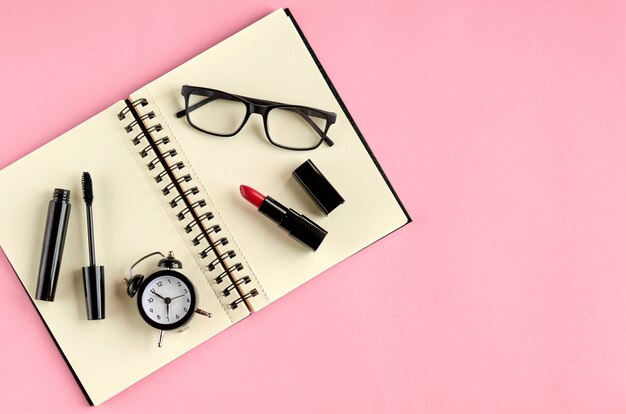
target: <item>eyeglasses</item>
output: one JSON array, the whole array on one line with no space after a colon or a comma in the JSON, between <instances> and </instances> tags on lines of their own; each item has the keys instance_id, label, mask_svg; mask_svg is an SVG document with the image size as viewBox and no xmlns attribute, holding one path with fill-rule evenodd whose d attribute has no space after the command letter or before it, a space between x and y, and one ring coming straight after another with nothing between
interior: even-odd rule
<instances>
[{"instance_id":1,"label":"eyeglasses","mask_svg":"<svg viewBox=\"0 0 626 414\"><path fill-rule=\"evenodd\" d=\"M209 134L222 137L230 137L236 135L245 125L251 114L256 113L263 117L265 133L270 143L281 148L293 150L311 150L320 146L323 142L330 146L335 144L327 135L328 129L336 120L335 113L304 106L287 104L236 95L213 89L184 85L181 91L185 104L185 109L175 114L179 118L185 116L189 124L196 129Z\"/></svg>"}]
</instances>

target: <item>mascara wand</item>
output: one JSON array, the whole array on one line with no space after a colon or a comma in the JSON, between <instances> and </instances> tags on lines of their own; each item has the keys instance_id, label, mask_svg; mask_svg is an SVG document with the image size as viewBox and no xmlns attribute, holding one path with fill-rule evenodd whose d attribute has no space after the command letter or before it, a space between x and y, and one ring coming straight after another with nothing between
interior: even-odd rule
<instances>
[{"instance_id":1,"label":"mascara wand","mask_svg":"<svg viewBox=\"0 0 626 414\"><path fill-rule=\"evenodd\" d=\"M86 205L87 225L88 235L89 261L90 267L95 266L95 246L93 220L93 211L92 207L93 201L93 185L91 177L88 172L83 172L81 183L82 183L83 193L83 198Z\"/></svg>"},{"instance_id":2,"label":"mascara wand","mask_svg":"<svg viewBox=\"0 0 626 414\"><path fill-rule=\"evenodd\" d=\"M89 172L83 172L82 181L83 197L86 207L88 244L89 254L89 266L82 268L87 316L89 320L99 320L105 318L104 293L104 267L95 265L95 245L93 219L93 183Z\"/></svg>"}]
</instances>

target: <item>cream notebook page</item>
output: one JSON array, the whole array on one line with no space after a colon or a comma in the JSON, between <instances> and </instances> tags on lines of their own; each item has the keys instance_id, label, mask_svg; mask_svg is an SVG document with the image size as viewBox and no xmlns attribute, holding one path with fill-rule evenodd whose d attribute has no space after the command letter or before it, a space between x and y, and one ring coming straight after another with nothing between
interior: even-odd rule
<instances>
[{"instance_id":1,"label":"cream notebook page","mask_svg":"<svg viewBox=\"0 0 626 414\"><path fill-rule=\"evenodd\" d=\"M189 251L189 243L171 216L171 210L165 207L141 158L123 130L116 115L125 105L122 101L111 107L1 171L0 176L0 193L9 195L0 204L0 244L34 303L92 402L98 404L154 371L247 315L245 307L227 313L210 287L199 265ZM199 296L199 307L212 313L211 319L196 315L185 332L166 332L162 349L157 347L158 331L144 323L137 311L136 298L131 300L126 294L122 278L128 275L128 267L140 257L154 250L164 251L172 250L183 263L183 272L194 282ZM34 300L47 206L55 187L70 189L72 208L55 302ZM86 315L81 268L88 264L85 205L82 199L80 180L82 171L90 171L94 181L94 221L97 264L105 266L106 320L88 321ZM144 274L150 274L150 265L137 269Z\"/></svg>"},{"instance_id":2,"label":"cream notebook page","mask_svg":"<svg viewBox=\"0 0 626 414\"><path fill-rule=\"evenodd\" d=\"M146 98L150 103L149 108L157 113L157 119L167 128L163 133L173 138L189 160L195 172L219 211L270 302L282 296L342 260L405 224L408 219L375 165L327 84L290 19L283 10L278 10L154 81L132 94L133 99ZM184 118L177 119L174 114L184 108L180 87L185 84L213 88L241 95L287 103L310 106L337 113L337 122L329 129L329 136L336 142L333 147L322 146L314 150L302 152L285 150L271 145L264 135L262 117L253 114L246 126L235 137L221 138L205 134L192 128ZM246 184L311 218L330 233L315 253L291 239L274 223L259 214L239 194L240 184ZM292 171L308 158L312 159L346 201L327 217L322 214L291 176ZM258 297L251 300L256 311L267 304L267 300Z\"/></svg>"}]
</instances>

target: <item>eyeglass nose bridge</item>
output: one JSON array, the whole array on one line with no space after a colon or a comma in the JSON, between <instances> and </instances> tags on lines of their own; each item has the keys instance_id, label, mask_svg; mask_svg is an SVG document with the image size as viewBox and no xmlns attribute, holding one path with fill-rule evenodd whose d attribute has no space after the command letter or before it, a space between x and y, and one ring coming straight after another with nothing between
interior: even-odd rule
<instances>
[{"instance_id":1,"label":"eyeglass nose bridge","mask_svg":"<svg viewBox=\"0 0 626 414\"><path fill-rule=\"evenodd\" d=\"M265 105L252 103L249 103L249 111L250 115L255 113L260 115L264 118L265 118L267 113L269 110L269 105Z\"/></svg>"}]
</instances>

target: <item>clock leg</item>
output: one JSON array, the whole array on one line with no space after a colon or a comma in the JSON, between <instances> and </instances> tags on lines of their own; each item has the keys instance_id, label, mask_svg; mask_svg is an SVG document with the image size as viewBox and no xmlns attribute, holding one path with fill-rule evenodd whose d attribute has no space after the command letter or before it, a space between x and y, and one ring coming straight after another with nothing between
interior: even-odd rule
<instances>
[{"instance_id":1,"label":"clock leg","mask_svg":"<svg viewBox=\"0 0 626 414\"><path fill-rule=\"evenodd\" d=\"M204 316L206 316L210 318L213 315L209 312L205 311L201 309L196 309L195 312Z\"/></svg>"},{"instance_id":2,"label":"clock leg","mask_svg":"<svg viewBox=\"0 0 626 414\"><path fill-rule=\"evenodd\" d=\"M160 330L158 341L158 347L161 347L162 345L164 331L162 330Z\"/></svg>"}]
</instances>

